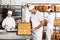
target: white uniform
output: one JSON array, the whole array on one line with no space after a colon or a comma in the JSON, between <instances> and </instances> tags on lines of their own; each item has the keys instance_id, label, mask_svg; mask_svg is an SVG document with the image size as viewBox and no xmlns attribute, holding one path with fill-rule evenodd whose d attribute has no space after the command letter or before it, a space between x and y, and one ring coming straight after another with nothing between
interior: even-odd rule
<instances>
[{"instance_id":1,"label":"white uniform","mask_svg":"<svg viewBox=\"0 0 60 40\"><path fill-rule=\"evenodd\" d=\"M41 20L42 22L43 18L43 12L41 12L37 11L35 15L33 14L31 15L32 27L33 28L37 27L40 23ZM42 40L42 35L43 27L40 27L40 28L32 32L32 36L33 40Z\"/></svg>"},{"instance_id":2,"label":"white uniform","mask_svg":"<svg viewBox=\"0 0 60 40\"><path fill-rule=\"evenodd\" d=\"M25 8L24 10L23 8L22 15L22 22L27 21L25 22L30 22L30 18L31 14L28 9L29 8Z\"/></svg>"},{"instance_id":3,"label":"white uniform","mask_svg":"<svg viewBox=\"0 0 60 40\"><path fill-rule=\"evenodd\" d=\"M3 21L2 23L2 27L6 29L9 30L10 30L10 28L14 27L15 29L15 19L14 21L13 17L8 18L7 16ZM7 25L6 28L3 26L6 25Z\"/></svg>"},{"instance_id":4,"label":"white uniform","mask_svg":"<svg viewBox=\"0 0 60 40\"><path fill-rule=\"evenodd\" d=\"M51 40L51 36L53 33L54 24L55 14L53 11L50 15L47 13L46 12L45 16L48 22L46 32L46 40Z\"/></svg>"}]
</instances>

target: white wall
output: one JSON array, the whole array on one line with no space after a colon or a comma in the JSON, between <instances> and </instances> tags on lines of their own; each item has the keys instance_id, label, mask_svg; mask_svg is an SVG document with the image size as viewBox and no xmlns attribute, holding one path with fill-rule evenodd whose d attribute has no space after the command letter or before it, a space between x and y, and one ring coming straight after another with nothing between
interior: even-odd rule
<instances>
[{"instance_id":1,"label":"white wall","mask_svg":"<svg viewBox=\"0 0 60 40\"><path fill-rule=\"evenodd\" d=\"M60 0L2 0L2 5L3 4L5 5L9 4L14 5L20 5L22 1L23 2L32 3L60 3ZM1 0L0 0L0 1L1 1Z\"/></svg>"},{"instance_id":2,"label":"white wall","mask_svg":"<svg viewBox=\"0 0 60 40\"><path fill-rule=\"evenodd\" d=\"M21 5L21 0L11 0L11 5Z\"/></svg>"},{"instance_id":3,"label":"white wall","mask_svg":"<svg viewBox=\"0 0 60 40\"><path fill-rule=\"evenodd\" d=\"M8 0L2 0L2 5L5 5L10 4L10 0L6 1Z\"/></svg>"},{"instance_id":4,"label":"white wall","mask_svg":"<svg viewBox=\"0 0 60 40\"><path fill-rule=\"evenodd\" d=\"M32 3L60 3L60 0L21 0L21 2L25 2Z\"/></svg>"},{"instance_id":5,"label":"white wall","mask_svg":"<svg viewBox=\"0 0 60 40\"><path fill-rule=\"evenodd\" d=\"M9 5L7 4L12 5L21 5L21 0L2 0L2 5Z\"/></svg>"}]
</instances>

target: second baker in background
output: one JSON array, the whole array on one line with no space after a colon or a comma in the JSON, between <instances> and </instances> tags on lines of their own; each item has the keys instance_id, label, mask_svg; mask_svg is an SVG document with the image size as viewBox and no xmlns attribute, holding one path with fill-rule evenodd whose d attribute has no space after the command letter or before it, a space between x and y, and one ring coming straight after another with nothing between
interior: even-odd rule
<instances>
[{"instance_id":1,"label":"second baker in background","mask_svg":"<svg viewBox=\"0 0 60 40\"><path fill-rule=\"evenodd\" d=\"M51 35L53 34L54 24L55 16L55 12L52 12L55 10L51 9L53 8L49 6L47 11L49 12L47 13L46 13L45 17L46 17L47 22L48 21L46 29L46 40L51 40Z\"/></svg>"},{"instance_id":2,"label":"second baker in background","mask_svg":"<svg viewBox=\"0 0 60 40\"><path fill-rule=\"evenodd\" d=\"M24 2L21 4L22 6L21 5L22 9L22 22L30 22L30 18L31 14L29 11L28 6L26 2Z\"/></svg>"},{"instance_id":3,"label":"second baker in background","mask_svg":"<svg viewBox=\"0 0 60 40\"><path fill-rule=\"evenodd\" d=\"M2 23L2 27L6 29L7 30L11 30L15 29L15 25L16 25L14 18L12 16L13 11L12 13L12 11L8 11L7 16L3 21Z\"/></svg>"}]
</instances>

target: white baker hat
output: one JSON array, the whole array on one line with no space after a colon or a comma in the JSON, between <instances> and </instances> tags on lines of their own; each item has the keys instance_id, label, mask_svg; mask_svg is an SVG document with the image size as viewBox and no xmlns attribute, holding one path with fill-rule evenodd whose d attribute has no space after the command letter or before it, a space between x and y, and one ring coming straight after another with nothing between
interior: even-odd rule
<instances>
[{"instance_id":1,"label":"white baker hat","mask_svg":"<svg viewBox=\"0 0 60 40\"><path fill-rule=\"evenodd\" d=\"M8 11L8 14L12 14L12 11Z\"/></svg>"},{"instance_id":2,"label":"white baker hat","mask_svg":"<svg viewBox=\"0 0 60 40\"><path fill-rule=\"evenodd\" d=\"M32 10L35 6L34 5L30 5L29 8L29 10Z\"/></svg>"}]
</instances>

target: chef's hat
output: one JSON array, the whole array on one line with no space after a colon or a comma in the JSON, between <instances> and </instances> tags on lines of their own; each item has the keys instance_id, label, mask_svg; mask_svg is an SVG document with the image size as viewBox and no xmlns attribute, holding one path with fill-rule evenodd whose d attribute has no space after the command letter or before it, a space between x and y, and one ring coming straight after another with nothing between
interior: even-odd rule
<instances>
[{"instance_id":1,"label":"chef's hat","mask_svg":"<svg viewBox=\"0 0 60 40\"><path fill-rule=\"evenodd\" d=\"M26 4L28 3L25 2L21 3L21 6L28 5Z\"/></svg>"},{"instance_id":2,"label":"chef's hat","mask_svg":"<svg viewBox=\"0 0 60 40\"><path fill-rule=\"evenodd\" d=\"M12 14L12 11L8 11L8 14Z\"/></svg>"},{"instance_id":3,"label":"chef's hat","mask_svg":"<svg viewBox=\"0 0 60 40\"><path fill-rule=\"evenodd\" d=\"M32 10L35 6L34 5L30 5L29 8L29 10Z\"/></svg>"}]
</instances>

